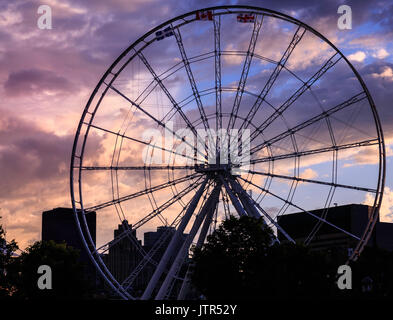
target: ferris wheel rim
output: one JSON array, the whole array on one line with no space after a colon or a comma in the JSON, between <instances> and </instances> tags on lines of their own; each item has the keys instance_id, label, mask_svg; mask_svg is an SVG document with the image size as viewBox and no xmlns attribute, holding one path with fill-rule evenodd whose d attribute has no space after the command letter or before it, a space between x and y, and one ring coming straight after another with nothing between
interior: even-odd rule
<instances>
[{"instance_id":1,"label":"ferris wheel rim","mask_svg":"<svg viewBox=\"0 0 393 320\"><path fill-rule=\"evenodd\" d=\"M377 190L374 201L372 217L369 221L364 233L352 255L348 261L356 259L371 235L371 231L376 223L379 209L381 205L385 180L386 165L385 152L385 146L382 128L375 104L369 91L359 73L341 51L324 36L314 29L301 21L280 12L268 9L251 6L234 5L230 6L219 6L211 7L195 10L168 20L147 32L125 49L106 71L93 91L84 109L75 137L73 146L71 159L70 180L71 201L79 232L83 240L84 247L89 251L91 258L97 269L106 264L95 259L101 260L98 253L95 249L91 252L88 245L93 243L90 235L89 243L87 243L82 230L84 227L89 232L84 214L81 221L78 217L78 211L84 212L81 184L81 167L83 160L84 150L90 128L89 124L83 139L82 149L80 157L76 155L76 150L81 137L80 135L83 124L92 102L105 80L111 72L126 55L138 44L155 32L176 21L196 14L198 11L234 9L245 10L254 10L264 14L272 15L273 17L288 21L303 27L324 41L340 55L351 69L357 80L361 85L366 95L373 115L375 126L377 130L379 150L379 168ZM74 175L75 163L78 158L80 159L79 174L79 197L81 209L77 209L76 205L77 201L74 195L75 190L74 187L75 179ZM122 286L113 278L107 281L114 283L113 288L124 298L134 298L125 290L121 290ZM101 274L106 278L105 273L110 272L104 267L104 272ZM94 116L90 120L90 124L92 120Z\"/></svg>"}]
</instances>

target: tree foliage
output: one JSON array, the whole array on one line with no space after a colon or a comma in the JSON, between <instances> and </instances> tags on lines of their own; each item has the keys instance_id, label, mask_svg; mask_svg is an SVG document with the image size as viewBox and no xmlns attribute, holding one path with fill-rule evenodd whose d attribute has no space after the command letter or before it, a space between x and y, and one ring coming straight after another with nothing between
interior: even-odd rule
<instances>
[{"instance_id":1,"label":"tree foliage","mask_svg":"<svg viewBox=\"0 0 393 320\"><path fill-rule=\"evenodd\" d=\"M14 295L18 299L77 299L84 298L88 291L88 284L85 278L83 266L79 260L79 251L63 243L57 243L53 241L38 241L26 249L15 261L10 270L14 276L14 280L17 289ZM51 267L52 283L52 289L39 289L37 283L38 279L41 275L36 272L41 265L47 265Z\"/></svg>"},{"instance_id":2,"label":"tree foliage","mask_svg":"<svg viewBox=\"0 0 393 320\"><path fill-rule=\"evenodd\" d=\"M393 252L388 252L388 251L373 247L366 247L356 262L351 264L353 276L353 283L352 296L356 297L378 299L392 299L393 295Z\"/></svg>"},{"instance_id":3,"label":"tree foliage","mask_svg":"<svg viewBox=\"0 0 393 320\"><path fill-rule=\"evenodd\" d=\"M243 299L284 298L304 298L308 297L325 296L335 290L334 276L338 266L324 254L316 252L310 252L306 247L289 243L283 244L274 243L274 238L272 230L264 224L263 220L247 217L238 218L232 217L223 222L218 229L209 236L207 242L200 249L195 249L193 258L194 266L192 280L195 287L209 299L228 299L232 298Z\"/></svg>"},{"instance_id":4,"label":"tree foliage","mask_svg":"<svg viewBox=\"0 0 393 320\"><path fill-rule=\"evenodd\" d=\"M6 233L1 224L0 225L0 298L9 297L16 289L12 281L10 276L9 269L13 262L13 255L16 250L18 250L18 246L15 240L10 240L12 241L7 242L5 237Z\"/></svg>"}]
</instances>

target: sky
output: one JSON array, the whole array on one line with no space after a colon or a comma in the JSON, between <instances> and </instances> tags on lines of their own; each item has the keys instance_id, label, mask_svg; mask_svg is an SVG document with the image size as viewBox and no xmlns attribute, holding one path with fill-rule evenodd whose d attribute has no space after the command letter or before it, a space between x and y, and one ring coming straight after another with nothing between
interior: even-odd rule
<instances>
[{"instance_id":1,"label":"sky","mask_svg":"<svg viewBox=\"0 0 393 320\"><path fill-rule=\"evenodd\" d=\"M0 215L9 239L15 238L22 249L41 238L41 212L60 206L70 207L69 180L69 166L75 133L83 110L95 86L108 67L130 44L154 27L171 18L190 11L211 6L230 4L246 4L276 10L294 17L313 27L335 44L352 63L364 80L375 102L382 124L387 149L387 170L385 194L381 212L384 221L393 221L393 172L390 168L393 152L393 113L391 109L393 95L393 1L200 1L116 0L10 1L0 0ZM343 156L343 178L361 183L360 179L371 179L375 165L375 154L366 152ZM315 48L311 39L305 39L305 51L300 51L287 63L290 68L300 68L306 75L310 70L309 61L316 61L329 50ZM92 131L85 161L95 164L112 150L113 141ZM162 51L153 48L145 53L157 70L166 65L169 60L178 61L170 49ZM337 26L337 8L341 3L351 6L353 18L351 30L340 30ZM37 27L38 7L44 3L52 8L52 30L42 30ZM301 169L304 178L322 177L325 167L313 158ZM267 76L270 67L260 64L252 68L248 85L250 90ZM318 94L349 87L350 83L338 83L333 72L320 86ZM225 40L225 51L247 44L242 35L232 34L229 28ZM97 181L107 181L104 173L98 173L87 191L94 195L107 193L104 182L97 187ZM104 212L99 221L99 228L105 239L109 239L117 223L104 224L109 213ZM179 90L183 78L181 74L167 81L178 99L187 96L186 90ZM140 93L135 84L143 86L149 76L139 71L140 78L123 84L126 89L128 84L130 95ZM191 39L184 39L191 55L202 50L206 32L201 28L199 38L201 45L192 46ZM108 108L96 120L103 125L120 121ZM276 40L275 45L258 48L276 60L282 50ZM226 56L224 61L234 73L242 64L242 58ZM136 115L135 126L129 129L138 132L149 125ZM272 93L271 102L278 105L286 97L278 92ZM204 82L206 74L200 73L195 77L201 88L208 87ZM126 110L125 101L112 100L114 104L123 105L119 112ZM229 73L223 81L230 85L234 80ZM288 117L294 121L300 116L295 113ZM315 190L304 190L311 198ZM342 75L346 72L345 66L340 66ZM129 153L138 151L130 145ZM365 195L361 201L367 202L369 195ZM306 107L309 102L307 96L303 102ZM207 97L205 104L212 103ZM166 101L161 101L164 110Z\"/></svg>"}]
</instances>

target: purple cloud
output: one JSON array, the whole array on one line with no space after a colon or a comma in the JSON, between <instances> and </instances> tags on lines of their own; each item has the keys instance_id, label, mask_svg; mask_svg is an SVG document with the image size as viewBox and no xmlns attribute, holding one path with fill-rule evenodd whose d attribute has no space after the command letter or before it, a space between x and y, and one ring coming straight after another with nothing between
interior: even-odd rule
<instances>
[{"instance_id":1,"label":"purple cloud","mask_svg":"<svg viewBox=\"0 0 393 320\"><path fill-rule=\"evenodd\" d=\"M36 69L30 69L28 70L22 70L10 73L4 85L4 87L6 94L14 96L38 94L48 92L54 94L68 94L76 89L69 80L51 71Z\"/></svg>"}]
</instances>

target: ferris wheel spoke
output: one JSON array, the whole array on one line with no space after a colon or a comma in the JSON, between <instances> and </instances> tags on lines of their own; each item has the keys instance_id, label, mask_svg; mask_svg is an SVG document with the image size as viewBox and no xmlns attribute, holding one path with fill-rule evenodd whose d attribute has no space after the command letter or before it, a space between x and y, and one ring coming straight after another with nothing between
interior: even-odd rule
<instances>
[{"instance_id":1,"label":"ferris wheel spoke","mask_svg":"<svg viewBox=\"0 0 393 320\"><path fill-rule=\"evenodd\" d=\"M188 57L187 56L182 39L181 33L179 28L172 28L182 59L189 81L197 106L202 122L211 146L214 146L214 139L210 130L209 122L207 117L201 100L201 96L198 90L197 85L195 81Z\"/></svg>"},{"instance_id":2,"label":"ferris wheel spoke","mask_svg":"<svg viewBox=\"0 0 393 320\"><path fill-rule=\"evenodd\" d=\"M244 125L248 127L249 123L254 117L259 109L262 103L268 94L270 90L273 86L276 80L281 72L296 46L300 42L306 31L303 27L299 26L296 31L292 38L291 42L289 44L280 60L277 64L274 70L267 81L264 87L258 96L254 104L251 108L242 124L239 129L240 132Z\"/></svg>"},{"instance_id":3,"label":"ferris wheel spoke","mask_svg":"<svg viewBox=\"0 0 393 320\"><path fill-rule=\"evenodd\" d=\"M251 133L250 137L250 141L252 141L272 123L300 97L319 79L331 68L336 65L339 60L340 62L341 56L336 52L323 66L300 87L298 88L296 92L289 97L280 107L276 109L276 111L265 120L255 131Z\"/></svg>"},{"instance_id":4,"label":"ferris wheel spoke","mask_svg":"<svg viewBox=\"0 0 393 320\"><path fill-rule=\"evenodd\" d=\"M189 156L181 153L179 153L173 150L167 149L159 145L152 144L148 142L131 137L127 136L127 135L112 131L92 124L86 123L84 123L84 124L101 131L112 134L118 137L136 142L150 147L156 149L173 154L179 156L183 158L186 158L194 162L195 158Z\"/></svg>"},{"instance_id":5,"label":"ferris wheel spoke","mask_svg":"<svg viewBox=\"0 0 393 320\"><path fill-rule=\"evenodd\" d=\"M190 66L190 62L185 51L184 45L182 39L181 33L179 28L173 28L173 30L178 47L181 55L182 59L191 87L200 115L204 125L205 130L209 130L209 126L204 109L196 83Z\"/></svg>"},{"instance_id":6,"label":"ferris wheel spoke","mask_svg":"<svg viewBox=\"0 0 393 320\"><path fill-rule=\"evenodd\" d=\"M215 48L214 52L215 62L215 82L216 104L216 132L222 128L222 104L221 100L222 96L221 93L222 93L221 70L221 43L220 36L221 20L221 16L215 16L213 21L214 31L214 42Z\"/></svg>"},{"instance_id":7,"label":"ferris wheel spoke","mask_svg":"<svg viewBox=\"0 0 393 320\"><path fill-rule=\"evenodd\" d=\"M196 129L185 114L184 113L176 101L165 86L161 80L157 75L150 64L145 57L142 52L138 52L138 55L149 71L152 75L154 79L168 98L171 103L176 110L180 115L185 122L188 128L189 127L190 128L194 135L196 137L201 140L202 139L198 134L198 133Z\"/></svg>"},{"instance_id":8,"label":"ferris wheel spoke","mask_svg":"<svg viewBox=\"0 0 393 320\"><path fill-rule=\"evenodd\" d=\"M121 233L116 237L108 242L104 244L95 250L100 253L98 254L103 254L113 247L123 239L129 236L132 236L132 229L127 229Z\"/></svg>"},{"instance_id":9,"label":"ferris wheel spoke","mask_svg":"<svg viewBox=\"0 0 393 320\"><path fill-rule=\"evenodd\" d=\"M326 218L328 212L335 193L335 188L331 186L327 197L325 203L323 211L321 215L321 218ZM304 245L309 245L312 240L320 229L322 225L322 221L318 221L318 222L313 228L310 233L304 241ZM338 151L333 152L333 160L332 173L333 181L337 182L337 169Z\"/></svg>"},{"instance_id":10,"label":"ferris wheel spoke","mask_svg":"<svg viewBox=\"0 0 393 320\"><path fill-rule=\"evenodd\" d=\"M133 224L133 229L129 228L120 233L116 238L101 246L97 251L102 250L101 254L105 252L118 243L123 239L132 235L132 232L136 230L143 225L158 215L164 210L167 209L175 203L197 187L201 183L197 183L198 181L189 186L184 189L174 197L170 199L157 208L147 215L144 218Z\"/></svg>"},{"instance_id":11,"label":"ferris wheel spoke","mask_svg":"<svg viewBox=\"0 0 393 320\"><path fill-rule=\"evenodd\" d=\"M240 179L241 179L260 189L265 192L278 199L307 214L324 223L334 228L339 231L344 233L349 236L357 240L361 239L357 236L339 227L323 218L320 217L304 209L290 201L279 196L269 190L267 190L257 185L246 179L240 177Z\"/></svg>"},{"instance_id":12,"label":"ferris wheel spoke","mask_svg":"<svg viewBox=\"0 0 393 320\"><path fill-rule=\"evenodd\" d=\"M206 178L200 186L198 190L194 196L183 217L175 233L165 251L146 288L141 298L142 299L150 299L153 292L167 265L174 254L176 249L180 243L183 233L190 219L193 214L200 199L205 189L208 179Z\"/></svg>"},{"instance_id":13,"label":"ferris wheel spoke","mask_svg":"<svg viewBox=\"0 0 393 320\"><path fill-rule=\"evenodd\" d=\"M200 231L198 240L195 246L196 248L201 247L207 234L214 213L214 209L217 205L219 195L216 191L220 192L221 186L216 185L211 192L207 191L209 187L215 183L213 181L209 181L209 186L204 194L202 203L194 221L193 225L174 261L169 270L165 279L167 283L164 287L165 281L160 289L161 293L158 294L155 299L168 299L173 288L175 280L179 279L182 284L178 294L178 300L183 300L186 293L188 292L190 284L190 279L192 272L192 261L188 266L187 271L183 279L178 278L179 273L183 264L187 262L187 252L203 220L203 225ZM215 203L211 203L214 197Z\"/></svg>"},{"instance_id":14,"label":"ferris wheel spoke","mask_svg":"<svg viewBox=\"0 0 393 320\"><path fill-rule=\"evenodd\" d=\"M300 177L275 174L272 173L258 172L257 171L238 169L243 172L248 172L252 174L254 174L266 176L274 178L284 179L289 180L308 183L325 185L330 186L349 189L360 191L368 192L372 193L376 193L377 191L376 189L368 188L361 187L343 184L339 184L334 182L328 182L316 180L300 178Z\"/></svg>"},{"instance_id":15,"label":"ferris wheel spoke","mask_svg":"<svg viewBox=\"0 0 393 320\"><path fill-rule=\"evenodd\" d=\"M199 179L191 184L181 191L168 200L162 205L155 210L154 210L143 218L138 221L134 224L134 228L137 229L148 222L149 221L156 216L162 213L160 212L164 210L165 210L175 203L182 199L183 197L202 184L204 182L201 182L202 177L199 177Z\"/></svg>"},{"instance_id":16,"label":"ferris wheel spoke","mask_svg":"<svg viewBox=\"0 0 393 320\"><path fill-rule=\"evenodd\" d=\"M139 95L135 100L136 103L141 104L147 99L154 90L159 85L154 78L149 84ZM161 73L157 77L162 82L172 76L180 70L184 68L182 60ZM205 53L189 58L190 63L200 62L214 57L214 51ZM162 118L163 123L168 114ZM167 113L170 113L174 110L172 109ZM180 102L176 103L180 106ZM175 109L175 113L177 112Z\"/></svg>"},{"instance_id":17,"label":"ferris wheel spoke","mask_svg":"<svg viewBox=\"0 0 393 320\"><path fill-rule=\"evenodd\" d=\"M244 209L240 203L238 199L234 194L230 187L224 178L220 175L219 178L221 182L224 186L227 194L239 216L239 217L244 216L248 215L247 214Z\"/></svg>"},{"instance_id":18,"label":"ferris wheel spoke","mask_svg":"<svg viewBox=\"0 0 393 320\"><path fill-rule=\"evenodd\" d=\"M82 170L96 170L101 171L99 170L107 171L105 170L122 171L120 170L129 171L135 171L142 170L146 171L151 170L180 170L195 169L195 166L177 166L173 165L163 166L149 166L145 165L147 166L83 166L79 168Z\"/></svg>"},{"instance_id":19,"label":"ferris wheel spoke","mask_svg":"<svg viewBox=\"0 0 393 320\"><path fill-rule=\"evenodd\" d=\"M263 142L258 145L253 147L250 151L251 155L265 147L273 144L311 125L321 120L331 116L333 114L350 106L367 98L367 94L363 91L355 95L343 102L329 109L310 119L305 121L294 127L268 140ZM252 141L250 138L250 143Z\"/></svg>"},{"instance_id":20,"label":"ferris wheel spoke","mask_svg":"<svg viewBox=\"0 0 393 320\"><path fill-rule=\"evenodd\" d=\"M363 147L376 145L380 144L378 139L371 139L347 144L339 145L333 145L328 147L309 150L296 152L285 154L254 159L250 160L250 163L253 164L273 161L286 159L323 153L343 150L347 149Z\"/></svg>"},{"instance_id":21,"label":"ferris wheel spoke","mask_svg":"<svg viewBox=\"0 0 393 320\"><path fill-rule=\"evenodd\" d=\"M221 187L221 185L217 184L206 201L203 205L202 208L196 217L194 221L190 231L182 245L178 253L177 253L168 273L155 298L155 300L160 300L165 299L168 295L168 289L169 289L174 277L179 271L186 257L191 244L202 224L202 223L209 211L213 211L214 206L215 207L218 200Z\"/></svg>"},{"instance_id":22,"label":"ferris wheel spoke","mask_svg":"<svg viewBox=\"0 0 393 320\"><path fill-rule=\"evenodd\" d=\"M214 205L217 208L219 201L219 195L214 201L215 203L211 205L210 209L208 210L202 226L199 235L195 248L201 248L207 236L210 226L212 222L215 210L213 209ZM193 260L189 265L177 298L179 300L185 300L186 295L189 291L191 284L191 278L193 273L194 267ZM220 188L221 190L221 185Z\"/></svg>"},{"instance_id":23,"label":"ferris wheel spoke","mask_svg":"<svg viewBox=\"0 0 393 320\"><path fill-rule=\"evenodd\" d=\"M287 240L293 243L295 243L295 242L291 236L269 215L260 205L260 204L251 197L241 186L237 180L238 179L234 179L234 180L238 186L242 191L243 189L243 193L251 202L269 221L271 223L287 238Z\"/></svg>"},{"instance_id":24,"label":"ferris wheel spoke","mask_svg":"<svg viewBox=\"0 0 393 320\"><path fill-rule=\"evenodd\" d=\"M247 52L243 66L241 76L238 85L230 117L227 128L226 130L233 129L235 124L242 97L246 83L250 67L254 53L255 48L260 30L262 25L264 16L256 15L255 19L252 33Z\"/></svg>"},{"instance_id":25,"label":"ferris wheel spoke","mask_svg":"<svg viewBox=\"0 0 393 320\"><path fill-rule=\"evenodd\" d=\"M245 195L246 191L239 185L236 179L230 178L228 180L232 190L240 201L248 216L258 219L260 218L260 215L258 211L254 205L247 196L248 195Z\"/></svg>"},{"instance_id":26,"label":"ferris wheel spoke","mask_svg":"<svg viewBox=\"0 0 393 320\"><path fill-rule=\"evenodd\" d=\"M142 259L135 268L129 276L123 281L122 286L124 286L127 291L130 288L138 276L148 263L151 263L156 266L157 264L153 258L157 253L165 244L167 240L169 240L172 233L170 228L176 227L180 221L183 214L188 206L192 200L192 198L183 208L176 218L174 219L169 228L164 231L160 236L158 240L154 243L152 247L149 251Z\"/></svg>"},{"instance_id":27,"label":"ferris wheel spoke","mask_svg":"<svg viewBox=\"0 0 393 320\"><path fill-rule=\"evenodd\" d=\"M157 191L161 190L176 184L188 181L193 178L195 178L201 176L197 173L193 173L193 174L188 175L159 185L136 192L132 194L115 199L87 208L83 209L86 211L94 211L98 210L126 201Z\"/></svg>"},{"instance_id":28,"label":"ferris wheel spoke","mask_svg":"<svg viewBox=\"0 0 393 320\"><path fill-rule=\"evenodd\" d=\"M167 130L181 140L186 144L192 148L195 152L200 154L204 159L207 159L207 156L200 151L196 147L192 145L185 139L168 127L161 121L156 118L151 114L144 109L138 104L137 104L112 85L109 85L110 88L138 109L155 122L160 126Z\"/></svg>"}]
</instances>

